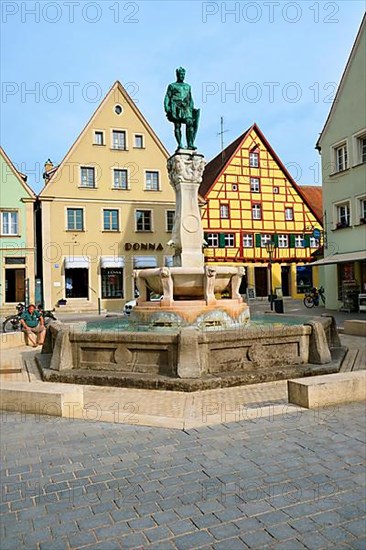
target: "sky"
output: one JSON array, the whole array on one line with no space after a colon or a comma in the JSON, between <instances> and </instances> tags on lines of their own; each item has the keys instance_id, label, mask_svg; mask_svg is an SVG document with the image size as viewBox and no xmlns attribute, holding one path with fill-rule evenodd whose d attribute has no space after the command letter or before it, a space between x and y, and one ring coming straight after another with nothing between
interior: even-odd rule
<instances>
[{"instance_id":1,"label":"sky","mask_svg":"<svg viewBox=\"0 0 366 550\"><path fill-rule=\"evenodd\" d=\"M175 70L179 65L186 68L186 81L191 84L195 106L201 108L201 119L196 144L208 161L220 151L220 117L224 118L224 145L228 144L256 121L261 129L297 182L306 185L321 185L319 154L314 147L325 121L359 27L365 7L365 1L243 1L239 2L161 1L76 1L13 1L1 0L1 144L19 170L28 175L28 182L37 193L41 189L43 164L49 157L55 164L59 163L116 79L121 81L168 150L173 152L175 148L172 125L165 119L162 101L168 84L175 80Z\"/></svg>"}]
</instances>

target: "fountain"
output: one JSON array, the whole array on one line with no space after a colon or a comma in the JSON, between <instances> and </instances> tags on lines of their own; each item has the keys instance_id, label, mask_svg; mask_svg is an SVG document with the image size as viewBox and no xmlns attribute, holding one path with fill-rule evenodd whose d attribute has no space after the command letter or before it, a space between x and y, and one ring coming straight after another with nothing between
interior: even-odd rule
<instances>
[{"instance_id":1,"label":"fountain","mask_svg":"<svg viewBox=\"0 0 366 550\"><path fill-rule=\"evenodd\" d=\"M164 102L167 117L174 125L178 147L167 163L169 179L176 193L176 215L170 245L174 251L172 267L135 270L134 276L139 292L137 304L129 322L107 324L67 326L57 322L51 323L42 352L37 359L44 380L78 383L182 390L186 391L275 380L338 371L344 352L340 345L334 319L326 316L298 322L255 325L250 323L249 307L238 292L244 271L243 267L205 265L203 252L204 240L198 201L198 190L205 166L204 156L197 151L194 143L198 126L199 110L194 108L190 86L184 82L185 70L179 67L176 82L169 85ZM150 291L162 295L161 301L148 301ZM187 145L183 147L181 128L184 123L186 127Z\"/></svg>"}]
</instances>

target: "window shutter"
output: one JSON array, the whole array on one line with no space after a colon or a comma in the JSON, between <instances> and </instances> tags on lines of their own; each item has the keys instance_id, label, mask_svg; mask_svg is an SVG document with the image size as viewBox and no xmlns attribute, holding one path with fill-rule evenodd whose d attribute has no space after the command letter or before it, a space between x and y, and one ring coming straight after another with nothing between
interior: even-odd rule
<instances>
[{"instance_id":1,"label":"window shutter","mask_svg":"<svg viewBox=\"0 0 366 550\"><path fill-rule=\"evenodd\" d=\"M208 242L208 233L206 232L204 232L204 239L206 242L207 244Z\"/></svg>"},{"instance_id":2,"label":"window shutter","mask_svg":"<svg viewBox=\"0 0 366 550\"><path fill-rule=\"evenodd\" d=\"M290 233L289 238L290 248L295 248L295 235L291 234Z\"/></svg>"},{"instance_id":3,"label":"window shutter","mask_svg":"<svg viewBox=\"0 0 366 550\"><path fill-rule=\"evenodd\" d=\"M305 248L310 247L310 236L308 235L304 235L303 241L303 245Z\"/></svg>"},{"instance_id":4,"label":"window shutter","mask_svg":"<svg viewBox=\"0 0 366 550\"><path fill-rule=\"evenodd\" d=\"M273 236L273 241L276 247L278 247L278 236L279 235L275 234Z\"/></svg>"},{"instance_id":5,"label":"window shutter","mask_svg":"<svg viewBox=\"0 0 366 550\"><path fill-rule=\"evenodd\" d=\"M261 235L259 234L255 234L255 246L257 247L261 247Z\"/></svg>"},{"instance_id":6,"label":"window shutter","mask_svg":"<svg viewBox=\"0 0 366 550\"><path fill-rule=\"evenodd\" d=\"M219 236L219 247L221 248L225 248L225 235L224 233L220 233Z\"/></svg>"}]
</instances>

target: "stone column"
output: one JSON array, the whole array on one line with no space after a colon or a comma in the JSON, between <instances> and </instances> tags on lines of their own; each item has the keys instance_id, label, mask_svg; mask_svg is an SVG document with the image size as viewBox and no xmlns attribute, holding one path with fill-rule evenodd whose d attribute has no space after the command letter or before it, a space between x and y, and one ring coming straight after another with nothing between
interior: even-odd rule
<instances>
[{"instance_id":1,"label":"stone column","mask_svg":"<svg viewBox=\"0 0 366 550\"><path fill-rule=\"evenodd\" d=\"M200 213L198 203L198 191L202 178L205 165L205 161L203 155L195 152L181 149L168 159L167 165L170 182L175 191L176 197L176 207L175 222L172 235L172 245L175 250L173 258L173 266L178 267L203 267L204 263L204 256L202 251L203 243L203 231Z\"/></svg>"}]
</instances>

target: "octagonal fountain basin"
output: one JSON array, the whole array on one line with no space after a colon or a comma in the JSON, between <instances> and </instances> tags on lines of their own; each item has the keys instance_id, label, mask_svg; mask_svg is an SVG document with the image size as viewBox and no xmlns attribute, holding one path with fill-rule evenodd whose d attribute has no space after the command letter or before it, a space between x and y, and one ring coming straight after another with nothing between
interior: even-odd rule
<instances>
[{"instance_id":1,"label":"octagonal fountain basin","mask_svg":"<svg viewBox=\"0 0 366 550\"><path fill-rule=\"evenodd\" d=\"M226 330L208 329L203 330L191 325L171 330L137 326L124 320L111 319L95 324L69 326L57 321L50 323L42 353L36 357L43 379L48 381L110 386L189 391L271 381L334 372L338 372L346 350L340 346L334 317L318 317L306 320L286 319L286 323L250 324Z\"/></svg>"}]
</instances>

